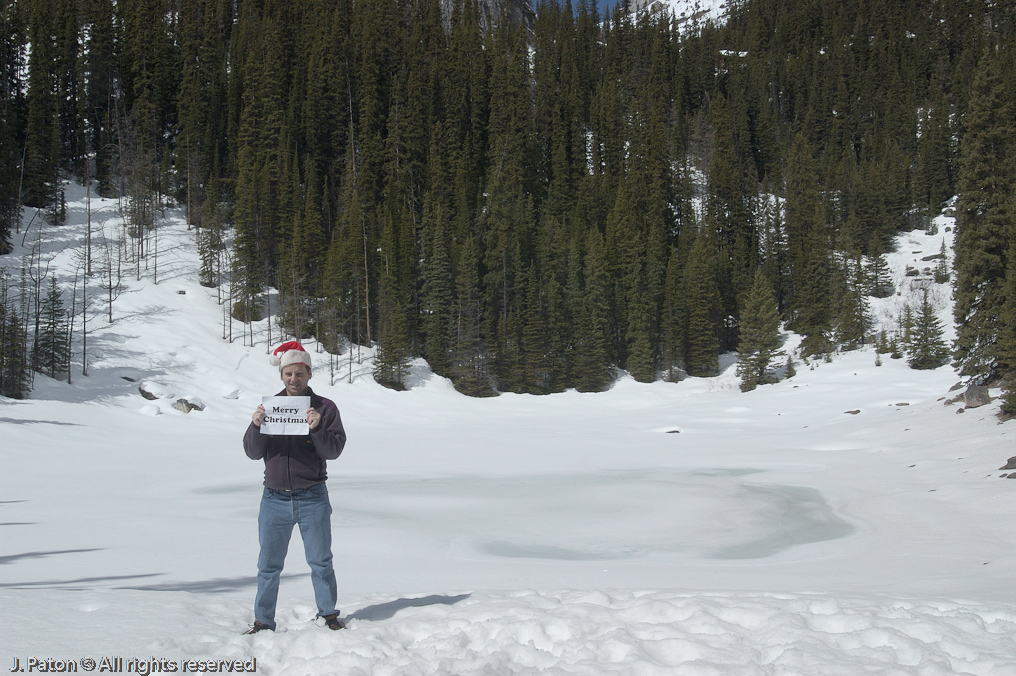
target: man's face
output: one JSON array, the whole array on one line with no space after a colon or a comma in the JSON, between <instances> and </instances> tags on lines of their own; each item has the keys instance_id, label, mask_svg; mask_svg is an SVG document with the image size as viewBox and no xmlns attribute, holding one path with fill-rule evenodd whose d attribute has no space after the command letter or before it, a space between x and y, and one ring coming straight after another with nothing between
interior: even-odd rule
<instances>
[{"instance_id":1,"label":"man's face","mask_svg":"<svg viewBox=\"0 0 1016 676\"><path fill-rule=\"evenodd\" d=\"M281 372L281 378L285 385L287 396L301 396L306 394L307 386L311 376L310 369L304 364L291 364L283 368Z\"/></svg>"}]
</instances>

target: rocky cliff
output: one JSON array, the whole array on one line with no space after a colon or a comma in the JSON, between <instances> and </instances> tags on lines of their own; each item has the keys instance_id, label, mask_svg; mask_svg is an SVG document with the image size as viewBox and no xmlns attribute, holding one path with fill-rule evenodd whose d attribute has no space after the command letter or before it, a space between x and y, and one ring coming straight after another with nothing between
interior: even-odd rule
<instances>
[{"instance_id":1,"label":"rocky cliff","mask_svg":"<svg viewBox=\"0 0 1016 676\"><path fill-rule=\"evenodd\" d=\"M506 16L509 22L524 25L528 31L532 31L535 20L535 13L530 0L478 0L481 26L485 28L491 25L496 25L501 19L502 15ZM451 13L456 0L441 0L441 7L446 26L450 21Z\"/></svg>"}]
</instances>

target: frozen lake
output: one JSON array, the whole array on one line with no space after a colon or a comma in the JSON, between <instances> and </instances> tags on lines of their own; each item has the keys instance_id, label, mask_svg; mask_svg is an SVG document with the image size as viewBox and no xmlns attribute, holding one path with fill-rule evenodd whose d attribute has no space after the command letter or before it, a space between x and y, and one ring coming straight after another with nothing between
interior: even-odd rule
<instances>
[{"instance_id":1,"label":"frozen lake","mask_svg":"<svg viewBox=\"0 0 1016 676\"><path fill-rule=\"evenodd\" d=\"M582 561L663 558L750 559L767 557L803 544L846 537L855 529L835 512L819 491L809 487L758 484L765 471L747 468L682 472L617 472L594 474L506 477L465 477L387 482L353 481L331 482L336 522L394 531L423 532L440 541L448 541L453 554L464 556L488 555L507 558Z\"/></svg>"}]
</instances>

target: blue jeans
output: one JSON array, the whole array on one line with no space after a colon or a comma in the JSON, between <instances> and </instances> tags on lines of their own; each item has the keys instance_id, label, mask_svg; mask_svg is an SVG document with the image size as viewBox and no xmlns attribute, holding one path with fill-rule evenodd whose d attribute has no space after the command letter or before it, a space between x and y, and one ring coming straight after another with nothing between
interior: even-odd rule
<instances>
[{"instance_id":1,"label":"blue jeans","mask_svg":"<svg viewBox=\"0 0 1016 676\"><path fill-rule=\"evenodd\" d=\"M260 549L255 607L255 619L267 627L275 629L275 613L281 575L294 525L299 524L307 562L311 569L311 577L319 617L336 613L337 590L332 561L330 516L332 512L325 483L321 483L308 488L290 491L264 489L258 519Z\"/></svg>"}]
</instances>

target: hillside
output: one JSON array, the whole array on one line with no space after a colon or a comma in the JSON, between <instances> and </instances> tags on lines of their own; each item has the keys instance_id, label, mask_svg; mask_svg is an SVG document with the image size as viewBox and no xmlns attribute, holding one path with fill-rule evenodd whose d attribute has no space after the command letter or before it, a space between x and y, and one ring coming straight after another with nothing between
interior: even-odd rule
<instances>
[{"instance_id":1,"label":"hillside","mask_svg":"<svg viewBox=\"0 0 1016 676\"><path fill-rule=\"evenodd\" d=\"M208 287L231 288L228 312L237 322L263 321L268 291L290 333L315 336L333 353L349 343L379 346L378 378L399 389L418 358L461 391L480 396L606 391L619 368L639 382L719 375L722 355L739 348L744 300L761 274L781 317L816 358L869 339L851 303L865 291L858 266L874 268L904 233L928 228L952 197L960 233L955 248L956 359L966 380L998 384L1016 367L1016 336L995 318L1016 315L1008 237L1014 180L1013 6L984 0L880 2L657 2L655 18L614 11L606 22L590 2L537 2L537 15L525 0L233 2L229 0L70 3L15 0L4 5L0 37L0 253L19 242L25 205L57 221L65 217L64 176L94 184L98 195L124 200L136 246L148 246L159 204L180 205L190 226L199 227L200 279Z\"/></svg>"}]
</instances>

